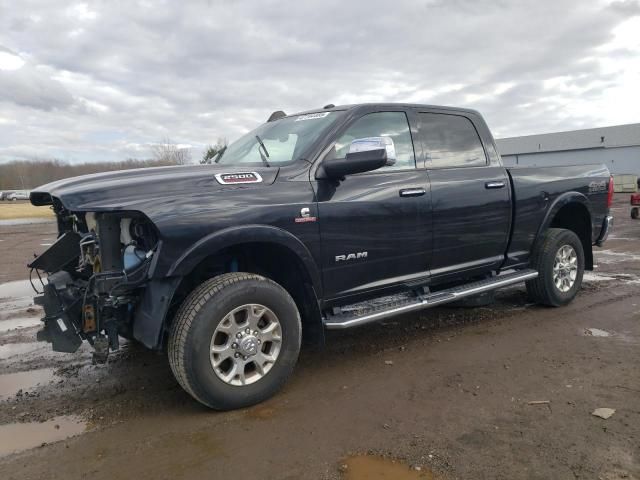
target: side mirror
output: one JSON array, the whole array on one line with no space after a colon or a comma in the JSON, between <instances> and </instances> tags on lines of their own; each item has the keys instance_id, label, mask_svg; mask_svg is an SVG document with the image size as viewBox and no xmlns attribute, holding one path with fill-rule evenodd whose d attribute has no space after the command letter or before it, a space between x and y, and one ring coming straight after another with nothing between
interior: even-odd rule
<instances>
[{"instance_id":1,"label":"side mirror","mask_svg":"<svg viewBox=\"0 0 640 480\"><path fill-rule=\"evenodd\" d=\"M396 164L396 155L395 146L392 137L369 137L365 138L356 139L351 142L348 155L354 153L367 151L371 151L383 148L386 150L387 156L387 161L386 166L390 166Z\"/></svg>"},{"instance_id":2,"label":"side mirror","mask_svg":"<svg viewBox=\"0 0 640 480\"><path fill-rule=\"evenodd\" d=\"M395 164L396 156L393 140L389 137L370 137L366 138L356 139L351 142L349 150L345 158L332 158L323 160L316 176L318 178L342 178L347 175L365 172L375 170L382 167Z\"/></svg>"}]
</instances>

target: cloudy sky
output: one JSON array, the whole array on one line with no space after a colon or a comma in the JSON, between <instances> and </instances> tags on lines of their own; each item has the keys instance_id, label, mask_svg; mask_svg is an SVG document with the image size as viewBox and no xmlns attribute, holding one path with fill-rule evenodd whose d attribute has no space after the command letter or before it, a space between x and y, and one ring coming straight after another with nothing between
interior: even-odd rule
<instances>
[{"instance_id":1,"label":"cloudy sky","mask_svg":"<svg viewBox=\"0 0 640 480\"><path fill-rule=\"evenodd\" d=\"M585 0L508 0L280 1L96 1L81 3L66 1L0 0L0 161L25 158L58 158L76 162L151 157L151 146L168 138L180 145L191 146L196 159L204 146L223 136L231 140L265 120L273 110L298 111L331 103L378 102L413 102L473 107L483 112L495 135L501 137L609 125L640 122L640 2L636 0L603 1Z\"/></svg>"}]
</instances>

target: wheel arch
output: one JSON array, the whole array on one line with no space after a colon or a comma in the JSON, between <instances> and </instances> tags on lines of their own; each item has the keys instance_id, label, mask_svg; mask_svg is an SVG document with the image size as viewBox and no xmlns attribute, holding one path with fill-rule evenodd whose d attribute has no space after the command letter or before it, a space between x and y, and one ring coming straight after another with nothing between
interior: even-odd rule
<instances>
[{"instance_id":1,"label":"wheel arch","mask_svg":"<svg viewBox=\"0 0 640 480\"><path fill-rule=\"evenodd\" d=\"M549 228L563 228L573 231L580 239L583 247L585 259L585 270L593 270L592 227L592 219L590 201L586 196L578 192L567 192L557 198L548 210L546 215L536 235L536 239L541 238L542 233Z\"/></svg>"},{"instance_id":2,"label":"wheel arch","mask_svg":"<svg viewBox=\"0 0 640 480\"><path fill-rule=\"evenodd\" d=\"M190 274L196 266L209 256L225 249L236 245L256 243L267 243L282 246L291 252L302 264L315 290L320 294L322 289L319 270L311 254L305 245L294 235L278 227L262 225L248 225L240 227L230 227L206 236L191 246L173 263L166 276L184 276Z\"/></svg>"},{"instance_id":3,"label":"wheel arch","mask_svg":"<svg viewBox=\"0 0 640 480\"><path fill-rule=\"evenodd\" d=\"M322 291L321 278L316 264L310 252L300 240L290 233L277 227L257 225L249 225L221 230L202 239L185 252L172 266L167 275L181 277L180 283L177 287L175 298L177 304L196 286L212 276L235 271L260 274L273 280L290 293L297 305L303 321L303 339L306 344L322 345L324 341L324 332L319 304ZM168 317L169 322L173 312L169 312Z\"/></svg>"}]
</instances>

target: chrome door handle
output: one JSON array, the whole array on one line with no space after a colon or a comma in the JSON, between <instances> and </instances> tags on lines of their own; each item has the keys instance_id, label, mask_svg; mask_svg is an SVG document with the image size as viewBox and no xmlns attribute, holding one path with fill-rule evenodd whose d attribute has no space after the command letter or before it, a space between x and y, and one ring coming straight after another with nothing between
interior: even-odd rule
<instances>
[{"instance_id":1,"label":"chrome door handle","mask_svg":"<svg viewBox=\"0 0 640 480\"><path fill-rule=\"evenodd\" d=\"M400 196L403 197L410 197L421 196L425 194L426 192L424 188L406 188L408 189L403 189L399 191Z\"/></svg>"},{"instance_id":2,"label":"chrome door handle","mask_svg":"<svg viewBox=\"0 0 640 480\"><path fill-rule=\"evenodd\" d=\"M495 181L497 182L489 182L485 183L485 188L488 189L499 189L505 187L505 182L499 181Z\"/></svg>"}]
</instances>

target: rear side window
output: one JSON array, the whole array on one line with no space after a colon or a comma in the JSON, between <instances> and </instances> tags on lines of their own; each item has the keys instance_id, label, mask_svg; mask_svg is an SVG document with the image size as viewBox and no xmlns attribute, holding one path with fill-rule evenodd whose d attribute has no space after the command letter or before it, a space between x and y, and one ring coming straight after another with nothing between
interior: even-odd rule
<instances>
[{"instance_id":1,"label":"rear side window","mask_svg":"<svg viewBox=\"0 0 640 480\"><path fill-rule=\"evenodd\" d=\"M427 168L442 168L461 167L482 166L487 165L487 159L478 134L471 121L465 117L457 115L425 113L420 113L420 132L426 148L427 160Z\"/></svg>"}]
</instances>

